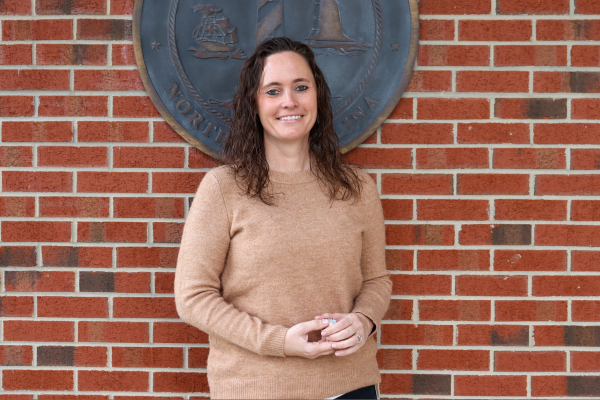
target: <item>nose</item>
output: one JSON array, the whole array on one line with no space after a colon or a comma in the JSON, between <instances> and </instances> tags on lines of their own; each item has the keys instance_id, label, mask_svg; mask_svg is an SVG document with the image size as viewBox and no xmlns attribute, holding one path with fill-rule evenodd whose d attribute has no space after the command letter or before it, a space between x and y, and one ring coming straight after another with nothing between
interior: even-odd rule
<instances>
[{"instance_id":1,"label":"nose","mask_svg":"<svg viewBox=\"0 0 600 400\"><path fill-rule=\"evenodd\" d=\"M283 94L282 99L282 104L281 104L283 108L292 108L296 106L296 102L295 95L293 91L289 91L285 90Z\"/></svg>"}]
</instances>

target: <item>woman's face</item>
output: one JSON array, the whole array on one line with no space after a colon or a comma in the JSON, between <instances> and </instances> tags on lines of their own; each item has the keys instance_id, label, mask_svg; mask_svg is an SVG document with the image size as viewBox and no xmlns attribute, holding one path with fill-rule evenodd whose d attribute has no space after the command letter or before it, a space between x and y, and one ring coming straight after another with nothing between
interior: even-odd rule
<instances>
[{"instance_id":1,"label":"woman's face","mask_svg":"<svg viewBox=\"0 0 600 400\"><path fill-rule=\"evenodd\" d=\"M264 130L265 140L274 143L285 144L307 140L311 129L316 121L317 113L317 90L315 80L309 65L303 57L295 52L288 51L271 55L265 59L263 74L258 90L257 99L258 114Z\"/></svg>"}]
</instances>

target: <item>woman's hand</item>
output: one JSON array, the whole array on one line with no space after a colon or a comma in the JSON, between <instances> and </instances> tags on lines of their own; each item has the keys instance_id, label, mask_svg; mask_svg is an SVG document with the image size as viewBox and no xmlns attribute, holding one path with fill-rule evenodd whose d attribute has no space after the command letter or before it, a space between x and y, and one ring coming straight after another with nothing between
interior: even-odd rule
<instances>
[{"instance_id":1,"label":"woman's hand","mask_svg":"<svg viewBox=\"0 0 600 400\"><path fill-rule=\"evenodd\" d=\"M284 354L287 356L296 356L310 359L314 359L320 356L331 354L335 351L330 342L321 341L317 342L308 342L308 336L309 332L322 330L329 325L329 321L315 320L297 324L288 329L285 337L284 348Z\"/></svg>"},{"instance_id":2,"label":"woman's hand","mask_svg":"<svg viewBox=\"0 0 600 400\"><path fill-rule=\"evenodd\" d=\"M324 314L315 318L320 321L325 318L334 319L338 322L321 331L323 343L330 343L335 351L335 356L345 356L353 353L359 350L365 343L368 336L371 332L373 328L373 324L371 320L362 314L358 313L337 313L333 314ZM360 342L357 333L363 338Z\"/></svg>"}]
</instances>

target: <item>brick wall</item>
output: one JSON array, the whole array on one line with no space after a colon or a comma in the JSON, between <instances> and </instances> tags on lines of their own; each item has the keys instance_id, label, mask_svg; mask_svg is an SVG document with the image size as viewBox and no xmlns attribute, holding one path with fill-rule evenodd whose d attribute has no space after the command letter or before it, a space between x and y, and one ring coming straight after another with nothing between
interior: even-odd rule
<instances>
[{"instance_id":1,"label":"brick wall","mask_svg":"<svg viewBox=\"0 0 600 400\"><path fill-rule=\"evenodd\" d=\"M422 397L508 396L527 397L600 396L600 199L600 95L600 2L596 0L420 0L421 42L417 66L406 94L383 127L349 156L377 178L386 217L388 266L394 282L393 298L378 337L383 396ZM0 0L0 155L1 379L1 398L124 398L128 396L194 398L208 395L206 376L207 335L178 320L173 301L173 276L181 231L195 188L213 161L181 140L159 116L143 89L134 61L131 32L132 0Z\"/></svg>"}]
</instances>

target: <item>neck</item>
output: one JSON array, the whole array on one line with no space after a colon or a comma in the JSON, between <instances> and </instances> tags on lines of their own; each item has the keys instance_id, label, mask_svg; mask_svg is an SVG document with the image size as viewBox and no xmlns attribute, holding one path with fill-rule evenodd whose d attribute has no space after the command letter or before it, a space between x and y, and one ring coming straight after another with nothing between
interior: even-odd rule
<instances>
[{"instance_id":1,"label":"neck","mask_svg":"<svg viewBox=\"0 0 600 400\"><path fill-rule=\"evenodd\" d=\"M310 169L310 164L309 145L308 140L296 143L282 143L280 142L274 143L265 138L265 154L270 170L287 173L305 171Z\"/></svg>"}]
</instances>

